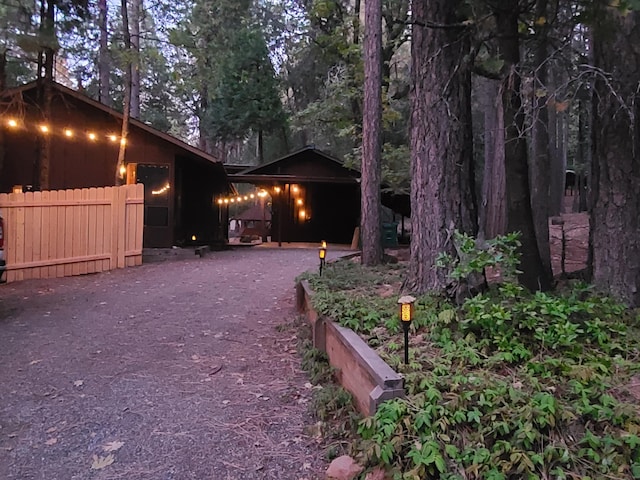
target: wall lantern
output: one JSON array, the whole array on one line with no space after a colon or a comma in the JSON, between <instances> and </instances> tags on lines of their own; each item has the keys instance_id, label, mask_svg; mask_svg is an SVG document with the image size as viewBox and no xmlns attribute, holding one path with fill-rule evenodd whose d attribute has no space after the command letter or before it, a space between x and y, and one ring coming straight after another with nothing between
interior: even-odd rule
<instances>
[{"instance_id":1,"label":"wall lantern","mask_svg":"<svg viewBox=\"0 0 640 480\"><path fill-rule=\"evenodd\" d=\"M408 337L409 329L412 319L413 319L415 298L409 295L405 295L398 300L399 308L399 315L403 329L404 335L404 358L405 364L409 364L408 355Z\"/></svg>"},{"instance_id":2,"label":"wall lantern","mask_svg":"<svg viewBox=\"0 0 640 480\"><path fill-rule=\"evenodd\" d=\"M321 277L322 273L322 272L325 262L327 249L327 245L326 241L322 240L320 248L319 246L319 257L320 261L319 268L319 274Z\"/></svg>"}]
</instances>

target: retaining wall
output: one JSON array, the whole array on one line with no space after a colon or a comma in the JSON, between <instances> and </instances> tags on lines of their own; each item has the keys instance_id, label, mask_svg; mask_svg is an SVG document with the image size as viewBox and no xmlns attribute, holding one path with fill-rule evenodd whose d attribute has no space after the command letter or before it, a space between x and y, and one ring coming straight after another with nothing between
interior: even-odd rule
<instances>
[{"instance_id":1,"label":"retaining wall","mask_svg":"<svg viewBox=\"0 0 640 480\"><path fill-rule=\"evenodd\" d=\"M352 394L355 400L358 410L365 415L373 415L380 403L393 398L404 396L403 378L379 357L377 353L366 344L353 330L341 326L331 319L320 315L314 310L311 302L313 293L307 281L297 283L297 307L299 312L304 314L311 326L314 347L327 353L330 365L336 369L336 376L341 385Z\"/></svg>"}]
</instances>

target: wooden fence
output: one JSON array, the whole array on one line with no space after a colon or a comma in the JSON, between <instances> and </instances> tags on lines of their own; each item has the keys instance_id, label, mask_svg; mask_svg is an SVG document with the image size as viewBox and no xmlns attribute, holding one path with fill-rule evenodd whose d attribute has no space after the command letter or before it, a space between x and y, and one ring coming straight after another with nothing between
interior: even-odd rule
<instances>
[{"instance_id":1,"label":"wooden fence","mask_svg":"<svg viewBox=\"0 0 640 480\"><path fill-rule=\"evenodd\" d=\"M8 282L34 278L47 278L80 275L142 264L144 192L142 183L127 186L22 193L0 194L0 210L4 218L5 254L7 265L6 278Z\"/></svg>"}]
</instances>

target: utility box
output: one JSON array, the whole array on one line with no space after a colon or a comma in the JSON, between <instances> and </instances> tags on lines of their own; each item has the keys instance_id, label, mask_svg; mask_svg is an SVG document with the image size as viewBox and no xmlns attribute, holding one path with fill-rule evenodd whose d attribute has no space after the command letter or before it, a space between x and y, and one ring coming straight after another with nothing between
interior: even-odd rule
<instances>
[{"instance_id":1,"label":"utility box","mask_svg":"<svg viewBox=\"0 0 640 480\"><path fill-rule=\"evenodd\" d=\"M382 223L382 247L393 247L398 246L397 232L398 222L392 222L388 223Z\"/></svg>"}]
</instances>

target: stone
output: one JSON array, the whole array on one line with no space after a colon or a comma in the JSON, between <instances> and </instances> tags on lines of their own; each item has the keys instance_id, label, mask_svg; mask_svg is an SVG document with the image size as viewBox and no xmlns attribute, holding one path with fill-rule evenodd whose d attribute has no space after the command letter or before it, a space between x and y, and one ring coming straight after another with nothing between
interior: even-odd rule
<instances>
[{"instance_id":1,"label":"stone","mask_svg":"<svg viewBox=\"0 0 640 480\"><path fill-rule=\"evenodd\" d=\"M343 455L333 460L327 470L326 475L328 480L352 480L358 476L362 471L363 467L357 464L353 458L347 455Z\"/></svg>"}]
</instances>

